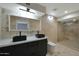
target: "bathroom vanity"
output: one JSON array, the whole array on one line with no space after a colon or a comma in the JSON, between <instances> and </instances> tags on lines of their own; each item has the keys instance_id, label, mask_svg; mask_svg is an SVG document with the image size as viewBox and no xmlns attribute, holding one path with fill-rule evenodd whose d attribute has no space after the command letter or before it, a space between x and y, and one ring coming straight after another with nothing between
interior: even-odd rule
<instances>
[{"instance_id":1,"label":"bathroom vanity","mask_svg":"<svg viewBox=\"0 0 79 59\"><path fill-rule=\"evenodd\" d=\"M12 39L5 39L7 40L3 41L4 40L0 41L0 56L45 56L47 52L47 37L39 38L34 37L36 36L27 36L27 40L15 42L12 42Z\"/></svg>"},{"instance_id":2,"label":"bathroom vanity","mask_svg":"<svg viewBox=\"0 0 79 59\"><path fill-rule=\"evenodd\" d=\"M34 13L31 13L27 11L29 7L28 6L24 6L20 4L15 4L15 3L14 4L0 4L0 7L1 9L0 10L1 10L1 13L0 14L1 17L0 17L1 19L0 20L1 20L1 24L0 24L0 32L1 34L0 34L0 56L43 56L46 55L47 52L47 38L46 37L39 38L40 36L36 35L38 38L35 37L36 31L38 30L38 31L41 31L41 18L40 17L42 17L45 14L44 11L45 11L45 8L43 9L44 11L41 10L42 11L38 10L36 8L31 8L29 9L30 11L34 11ZM22 34L23 36L20 35L19 37L18 34L19 31L22 31L23 33ZM36 5L41 8L43 7L36 4L32 4L32 7L33 7L33 5L34 5L34 7L36 7L35 5ZM34 35L34 36L26 36L26 35ZM9 7L8 9L7 7ZM43 34L42 36L44 36ZM10 7L12 7L10 8ZM13 40L14 39L14 40Z\"/></svg>"},{"instance_id":3,"label":"bathroom vanity","mask_svg":"<svg viewBox=\"0 0 79 59\"><path fill-rule=\"evenodd\" d=\"M41 24L40 26L41 22L39 19L37 20L32 19L19 16L13 15L14 14L11 15L5 12L7 12L5 9L4 14L1 15L5 17L2 17L2 21L1 28L2 32L1 30L1 38L3 39L0 39L0 56L45 56L47 52L47 38L45 37L43 37L36 35L38 37L35 37L36 31L38 31L36 30L41 31ZM23 32L21 37L21 35L18 36L18 32L21 31ZM30 34L30 35L34 35L32 36L25 36ZM42 36L44 36L43 34Z\"/></svg>"}]
</instances>

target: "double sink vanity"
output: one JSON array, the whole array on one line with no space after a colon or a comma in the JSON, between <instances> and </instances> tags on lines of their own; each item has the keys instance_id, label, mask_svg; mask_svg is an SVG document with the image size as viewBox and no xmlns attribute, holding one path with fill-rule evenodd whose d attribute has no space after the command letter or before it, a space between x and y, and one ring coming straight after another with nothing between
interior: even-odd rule
<instances>
[{"instance_id":1,"label":"double sink vanity","mask_svg":"<svg viewBox=\"0 0 79 59\"><path fill-rule=\"evenodd\" d=\"M22 35L18 36L14 36L13 39L8 39L0 41L0 56L45 56L47 53L47 37L46 37L42 34L37 34L32 36L27 36L23 35L25 36Z\"/></svg>"},{"instance_id":2,"label":"double sink vanity","mask_svg":"<svg viewBox=\"0 0 79 59\"><path fill-rule=\"evenodd\" d=\"M0 34L1 32L0 36L1 34L0 39L0 56L45 56L47 52L47 37L43 34L36 34L35 35L36 31L41 31L41 20L40 16L41 17L45 14L39 11L35 10L34 9L35 13L34 11L35 14L33 14L29 12L26 10L27 9L29 9L27 7L19 4L3 4L2 3L3 7L2 6L0 10L1 10L0 16L1 14L0 19L1 17L0 21L1 19L0 28ZM20 35L16 35L18 34L18 31L21 31L24 33L21 35L21 32L19 32L20 34ZM30 8L29 10L34 10ZM15 6L16 7L11 7L11 6ZM35 3L34 6L35 8ZM8 6L9 8L6 7ZM27 11L23 11L25 10ZM29 35L30 34L32 35Z\"/></svg>"},{"instance_id":3,"label":"double sink vanity","mask_svg":"<svg viewBox=\"0 0 79 59\"><path fill-rule=\"evenodd\" d=\"M32 34L32 33L36 33L37 30L40 31L41 31L41 25L40 20L35 20L27 18L17 16L9 15L5 17L8 17L8 19L2 19L2 22L3 22L1 26L2 28L1 27L2 32L1 30L2 35L1 33L1 38L2 38L4 39L0 39L0 56L45 56L47 52L47 37L43 34L39 34L39 32L37 32L37 34L34 34L32 36L28 36L29 34L28 33ZM19 32L19 35L17 35L17 32L20 31L24 32L23 33L21 36L21 32ZM3 20L7 20L5 22ZM8 20L10 21L7 21ZM4 25L5 24L5 27ZM25 35L26 34L28 35Z\"/></svg>"}]
</instances>

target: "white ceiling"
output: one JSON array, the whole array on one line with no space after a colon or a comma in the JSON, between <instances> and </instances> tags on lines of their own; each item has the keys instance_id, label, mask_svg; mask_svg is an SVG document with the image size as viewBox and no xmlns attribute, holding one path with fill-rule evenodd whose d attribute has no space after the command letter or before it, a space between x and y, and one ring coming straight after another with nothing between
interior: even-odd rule
<instances>
[{"instance_id":1,"label":"white ceiling","mask_svg":"<svg viewBox=\"0 0 79 59\"><path fill-rule=\"evenodd\" d=\"M40 3L40 5L45 6L47 10L47 14L52 15L58 17L60 17L69 13L71 13L79 10L79 3ZM68 13L63 12L66 11L67 9ZM54 10L55 9L57 10Z\"/></svg>"}]
</instances>

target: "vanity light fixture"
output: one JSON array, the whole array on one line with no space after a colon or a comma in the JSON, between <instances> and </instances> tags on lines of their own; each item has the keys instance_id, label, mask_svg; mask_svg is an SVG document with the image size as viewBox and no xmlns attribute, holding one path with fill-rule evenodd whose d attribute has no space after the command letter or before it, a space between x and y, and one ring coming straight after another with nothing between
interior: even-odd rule
<instances>
[{"instance_id":1,"label":"vanity light fixture","mask_svg":"<svg viewBox=\"0 0 79 59\"><path fill-rule=\"evenodd\" d=\"M20 8L19 10L25 11L30 13L34 14L36 13L32 12L30 8L28 8L25 10Z\"/></svg>"}]
</instances>

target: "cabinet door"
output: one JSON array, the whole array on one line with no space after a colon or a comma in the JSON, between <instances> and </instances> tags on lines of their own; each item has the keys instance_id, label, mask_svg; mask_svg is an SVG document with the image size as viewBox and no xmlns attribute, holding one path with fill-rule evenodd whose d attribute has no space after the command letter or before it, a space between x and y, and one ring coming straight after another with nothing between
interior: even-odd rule
<instances>
[{"instance_id":1,"label":"cabinet door","mask_svg":"<svg viewBox=\"0 0 79 59\"><path fill-rule=\"evenodd\" d=\"M8 47L4 47L0 48L0 56L8 56L12 55L13 49L13 47L11 46L6 46Z\"/></svg>"},{"instance_id":2,"label":"cabinet door","mask_svg":"<svg viewBox=\"0 0 79 59\"><path fill-rule=\"evenodd\" d=\"M29 47L30 46L31 55L34 56L42 56L46 55L47 51L47 39L43 40L42 40L31 42L30 43Z\"/></svg>"},{"instance_id":3,"label":"cabinet door","mask_svg":"<svg viewBox=\"0 0 79 59\"><path fill-rule=\"evenodd\" d=\"M39 41L39 45L38 49L39 55L43 56L46 55L47 51L47 39Z\"/></svg>"},{"instance_id":4,"label":"cabinet door","mask_svg":"<svg viewBox=\"0 0 79 59\"><path fill-rule=\"evenodd\" d=\"M12 54L14 56L29 56L31 52L30 49L29 43L24 43L20 44L14 45L14 48Z\"/></svg>"}]
</instances>

